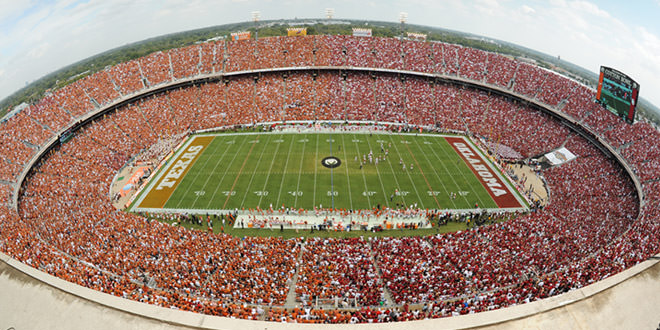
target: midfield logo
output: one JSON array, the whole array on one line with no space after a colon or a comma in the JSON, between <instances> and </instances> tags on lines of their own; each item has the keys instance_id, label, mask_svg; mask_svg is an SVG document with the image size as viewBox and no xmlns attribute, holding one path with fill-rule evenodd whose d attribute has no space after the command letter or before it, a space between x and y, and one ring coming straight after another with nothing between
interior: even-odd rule
<instances>
[{"instance_id":1,"label":"midfield logo","mask_svg":"<svg viewBox=\"0 0 660 330\"><path fill-rule=\"evenodd\" d=\"M341 165L341 160L333 156L328 156L330 157L326 157L321 161L322 165L328 168L335 168Z\"/></svg>"}]
</instances>

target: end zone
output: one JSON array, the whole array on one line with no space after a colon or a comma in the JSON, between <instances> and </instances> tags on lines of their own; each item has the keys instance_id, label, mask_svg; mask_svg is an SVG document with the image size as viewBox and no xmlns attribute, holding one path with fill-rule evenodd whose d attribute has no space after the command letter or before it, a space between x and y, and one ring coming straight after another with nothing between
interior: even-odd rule
<instances>
[{"instance_id":1,"label":"end zone","mask_svg":"<svg viewBox=\"0 0 660 330\"><path fill-rule=\"evenodd\" d=\"M182 148L177 153L161 173L149 186L138 201L136 205L140 208L163 208L185 175L199 157L215 137L213 136L195 136Z\"/></svg>"},{"instance_id":2,"label":"end zone","mask_svg":"<svg viewBox=\"0 0 660 330\"><path fill-rule=\"evenodd\" d=\"M499 208L523 208L524 204L519 199L517 195L511 187L505 183L504 179L499 175L499 171L493 169L491 164L487 161L484 158L468 140L462 137L445 137L445 139L459 155L470 168L471 170L488 192Z\"/></svg>"}]
</instances>

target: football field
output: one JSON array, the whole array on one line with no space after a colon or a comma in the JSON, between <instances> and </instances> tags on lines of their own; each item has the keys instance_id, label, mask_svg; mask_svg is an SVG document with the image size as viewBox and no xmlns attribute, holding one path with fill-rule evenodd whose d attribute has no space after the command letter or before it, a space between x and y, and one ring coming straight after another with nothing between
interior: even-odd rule
<instances>
[{"instance_id":1,"label":"football field","mask_svg":"<svg viewBox=\"0 0 660 330\"><path fill-rule=\"evenodd\" d=\"M469 140L459 136L445 136L433 134L350 133L226 133L192 136L156 174L138 197L133 206L132 211L160 211L210 213L225 210L287 207L297 209L329 208L342 209L370 209L378 206L396 208L412 206L423 209L518 209L526 207L520 196Z\"/></svg>"}]
</instances>

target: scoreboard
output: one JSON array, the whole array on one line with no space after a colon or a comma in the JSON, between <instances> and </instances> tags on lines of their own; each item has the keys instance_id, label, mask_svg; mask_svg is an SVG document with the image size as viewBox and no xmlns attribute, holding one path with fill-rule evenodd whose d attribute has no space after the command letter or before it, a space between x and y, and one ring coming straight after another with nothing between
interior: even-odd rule
<instances>
[{"instance_id":1,"label":"scoreboard","mask_svg":"<svg viewBox=\"0 0 660 330\"><path fill-rule=\"evenodd\" d=\"M635 113L639 91L639 84L628 76L621 72L612 68L601 66L596 98L597 102L611 112L620 117L630 124L634 123Z\"/></svg>"}]
</instances>

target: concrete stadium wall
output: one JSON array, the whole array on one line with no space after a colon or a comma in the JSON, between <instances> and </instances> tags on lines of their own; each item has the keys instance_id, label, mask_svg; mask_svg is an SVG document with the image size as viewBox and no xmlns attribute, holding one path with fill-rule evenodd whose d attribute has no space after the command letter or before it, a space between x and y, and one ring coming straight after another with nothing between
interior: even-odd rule
<instances>
[{"instance_id":1,"label":"concrete stadium wall","mask_svg":"<svg viewBox=\"0 0 660 330\"><path fill-rule=\"evenodd\" d=\"M497 310L468 315L439 319L379 324L334 325L292 324L232 319L169 309L117 297L68 282L25 265L0 253L0 330L11 329L19 330L34 329L109 329L215 329L238 330L282 330L301 329L306 330L346 328L360 330L392 329L397 330L442 329L655 329L660 323L660 255L604 280L578 290L539 301Z\"/></svg>"}]
</instances>

